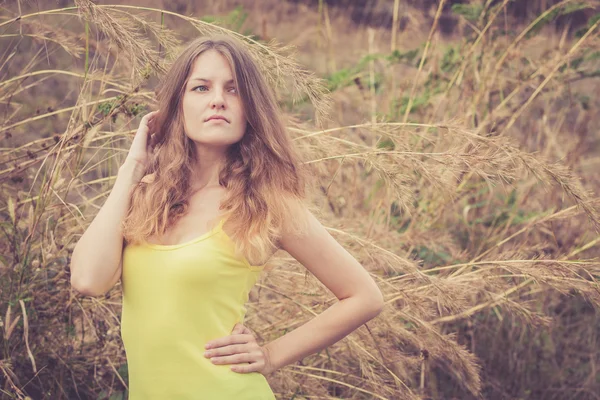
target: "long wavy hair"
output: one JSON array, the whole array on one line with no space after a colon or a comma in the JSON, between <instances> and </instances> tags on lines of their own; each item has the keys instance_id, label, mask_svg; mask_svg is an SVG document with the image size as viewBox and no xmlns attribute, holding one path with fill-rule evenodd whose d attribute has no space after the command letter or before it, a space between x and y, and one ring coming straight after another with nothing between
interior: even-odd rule
<instances>
[{"instance_id":1,"label":"long wavy hair","mask_svg":"<svg viewBox=\"0 0 600 400\"><path fill-rule=\"evenodd\" d=\"M123 236L127 243L141 243L153 235L162 235L187 211L190 194L190 180L197 157L192 140L184 132L182 101L187 81L196 57L213 48L226 58L231 68L235 84L242 101L248 124L242 139L228 148L225 165L219 173L219 184L228 190L220 205L228 235L232 240L238 253L244 256L253 265L262 265L277 248L283 230L302 234L306 226L305 210L309 208L306 198L307 173L284 126L283 117L273 92L267 83L257 64L240 40L223 34L201 37L191 42L177 57L157 87L156 92L159 112L156 116L156 132L151 139L152 153L144 178L134 187L129 208L122 225Z\"/></svg>"}]
</instances>

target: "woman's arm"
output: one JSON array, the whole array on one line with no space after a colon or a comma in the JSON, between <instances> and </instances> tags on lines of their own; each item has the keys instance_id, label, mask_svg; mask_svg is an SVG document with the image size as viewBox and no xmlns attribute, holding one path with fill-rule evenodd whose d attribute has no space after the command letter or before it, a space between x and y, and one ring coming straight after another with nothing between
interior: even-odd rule
<instances>
[{"instance_id":1,"label":"woman's arm","mask_svg":"<svg viewBox=\"0 0 600 400\"><path fill-rule=\"evenodd\" d=\"M383 296L376 283L362 265L335 240L312 214L307 212L310 222L310 231L304 237L286 236L282 237L281 246L312 273L340 300L317 316L303 325L264 346L270 364L269 373L311 355L338 341L379 314L384 306Z\"/></svg>"},{"instance_id":2,"label":"woman's arm","mask_svg":"<svg viewBox=\"0 0 600 400\"><path fill-rule=\"evenodd\" d=\"M125 217L129 204L131 191L135 184L135 177L139 175L139 165L134 162L125 161L119 169L115 183L106 201L92 222L79 240L74 249L70 264L71 276L70 281L73 288L85 295L96 296L106 293L120 279L122 264L123 236L121 230L121 224Z\"/></svg>"}]
</instances>

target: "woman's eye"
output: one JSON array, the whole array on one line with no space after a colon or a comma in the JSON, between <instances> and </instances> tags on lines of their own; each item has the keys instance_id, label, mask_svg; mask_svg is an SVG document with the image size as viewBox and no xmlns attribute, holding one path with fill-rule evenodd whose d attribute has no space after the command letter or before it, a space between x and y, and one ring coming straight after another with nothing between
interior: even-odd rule
<instances>
[{"instance_id":1,"label":"woman's eye","mask_svg":"<svg viewBox=\"0 0 600 400\"><path fill-rule=\"evenodd\" d=\"M197 91L197 89L202 88L207 89L208 91L208 87L205 85L201 85L196 87L195 87L191 90L193 91ZM237 89L234 87L232 87L227 90L232 91L235 93L237 93ZM204 91L206 90L202 90L200 91Z\"/></svg>"}]
</instances>

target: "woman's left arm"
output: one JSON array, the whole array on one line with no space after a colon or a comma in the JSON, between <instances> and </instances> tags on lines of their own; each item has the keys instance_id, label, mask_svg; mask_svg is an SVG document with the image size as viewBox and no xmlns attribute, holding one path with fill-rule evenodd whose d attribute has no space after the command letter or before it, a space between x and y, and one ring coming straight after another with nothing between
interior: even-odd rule
<instances>
[{"instance_id":1,"label":"woman's left arm","mask_svg":"<svg viewBox=\"0 0 600 400\"><path fill-rule=\"evenodd\" d=\"M263 346L268 360L268 373L300 360L335 343L380 313L384 304L383 296L378 286L361 264L343 247L338 243L312 214L307 211L310 229L301 237L283 234L280 242L281 247L305 267L340 300L314 318L292 331Z\"/></svg>"}]
</instances>

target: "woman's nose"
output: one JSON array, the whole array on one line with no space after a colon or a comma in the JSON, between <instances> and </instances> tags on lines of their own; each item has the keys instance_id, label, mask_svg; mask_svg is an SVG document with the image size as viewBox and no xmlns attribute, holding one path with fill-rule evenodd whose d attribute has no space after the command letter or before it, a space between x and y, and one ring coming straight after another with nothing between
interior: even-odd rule
<instances>
[{"instance_id":1,"label":"woman's nose","mask_svg":"<svg viewBox=\"0 0 600 400\"><path fill-rule=\"evenodd\" d=\"M214 90L214 95L211 101L211 108L220 107L225 107L225 103L224 98L222 94L219 90Z\"/></svg>"}]
</instances>

